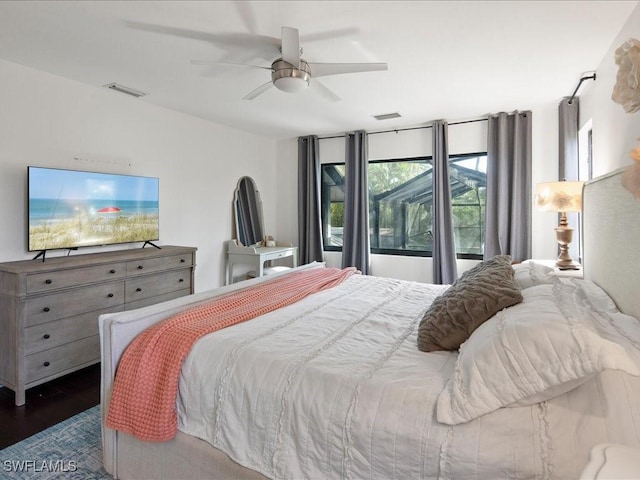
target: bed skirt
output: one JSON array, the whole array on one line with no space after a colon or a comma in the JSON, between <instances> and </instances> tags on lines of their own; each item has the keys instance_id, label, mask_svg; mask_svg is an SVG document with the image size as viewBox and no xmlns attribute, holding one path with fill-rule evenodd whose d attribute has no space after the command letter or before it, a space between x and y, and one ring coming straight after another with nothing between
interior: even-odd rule
<instances>
[{"instance_id":1,"label":"bed skirt","mask_svg":"<svg viewBox=\"0 0 640 480\"><path fill-rule=\"evenodd\" d=\"M179 432L174 439L166 442L147 442L139 440L132 436L118 432L117 463L117 478L125 480L148 480L154 478L189 478L239 480L267 480L265 476L244 467L233 461L223 452L213 447L208 443L195 437Z\"/></svg>"}]
</instances>

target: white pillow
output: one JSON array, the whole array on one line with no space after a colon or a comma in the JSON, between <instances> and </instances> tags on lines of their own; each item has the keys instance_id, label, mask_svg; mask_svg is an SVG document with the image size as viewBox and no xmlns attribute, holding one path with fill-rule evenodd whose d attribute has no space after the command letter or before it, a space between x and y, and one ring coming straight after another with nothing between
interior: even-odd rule
<instances>
[{"instance_id":1,"label":"white pillow","mask_svg":"<svg viewBox=\"0 0 640 480\"><path fill-rule=\"evenodd\" d=\"M553 268L531 261L533 260L528 260L521 263L513 265L514 273L514 281L517 287L521 289L529 288L541 284L552 284L559 281L559 277L554 272Z\"/></svg>"},{"instance_id":2,"label":"white pillow","mask_svg":"<svg viewBox=\"0 0 640 480\"><path fill-rule=\"evenodd\" d=\"M466 422L502 407L530 405L549 399L573 389L594 375L607 369L622 370L634 376L640 376L640 321L621 313L597 309L599 305L611 306L611 302L604 301L605 293L593 283L580 280L540 285L523 290L523 302L503 310L476 329L467 341L461 346L454 373L439 396L437 403L437 418L439 422L452 425Z\"/></svg>"}]
</instances>

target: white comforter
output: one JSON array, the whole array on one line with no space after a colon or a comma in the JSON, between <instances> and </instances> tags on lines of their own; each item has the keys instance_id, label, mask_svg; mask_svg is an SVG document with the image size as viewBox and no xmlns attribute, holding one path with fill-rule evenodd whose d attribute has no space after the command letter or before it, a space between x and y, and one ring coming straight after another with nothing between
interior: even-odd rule
<instances>
[{"instance_id":1,"label":"white comforter","mask_svg":"<svg viewBox=\"0 0 640 480\"><path fill-rule=\"evenodd\" d=\"M435 420L435 405L439 394L454 369L457 353L419 353L416 344L418 322L431 302L445 287L357 275L337 287L315 295L282 310L207 336L198 341L183 366L178 403L179 430L203 439L222 450L240 464L272 478L457 479L538 478L577 479L594 444L605 442L636 443L640 430L640 380L616 371L601 374L569 393L532 407L504 408L460 426L442 425ZM610 412L629 412L621 416Z\"/></svg>"}]
</instances>

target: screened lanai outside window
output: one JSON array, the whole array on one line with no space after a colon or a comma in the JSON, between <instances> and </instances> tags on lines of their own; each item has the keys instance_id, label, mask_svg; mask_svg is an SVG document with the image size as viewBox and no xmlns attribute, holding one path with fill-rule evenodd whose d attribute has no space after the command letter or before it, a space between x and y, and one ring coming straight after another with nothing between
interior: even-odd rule
<instances>
[{"instance_id":1,"label":"screened lanai outside window","mask_svg":"<svg viewBox=\"0 0 640 480\"><path fill-rule=\"evenodd\" d=\"M432 256L432 174L431 158L425 157L410 159L374 161L369 163L369 200L370 240L372 253L426 256ZM456 248L459 258L482 258L485 220L486 180L486 153L461 156L450 156L450 172ZM324 164L322 168L322 213L325 250L341 250L344 213L344 164Z\"/></svg>"}]
</instances>

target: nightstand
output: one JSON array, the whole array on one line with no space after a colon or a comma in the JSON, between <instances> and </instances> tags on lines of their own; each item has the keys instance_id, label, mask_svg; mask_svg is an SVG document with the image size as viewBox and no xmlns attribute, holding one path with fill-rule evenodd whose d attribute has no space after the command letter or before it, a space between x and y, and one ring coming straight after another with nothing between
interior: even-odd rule
<instances>
[{"instance_id":1,"label":"nightstand","mask_svg":"<svg viewBox=\"0 0 640 480\"><path fill-rule=\"evenodd\" d=\"M583 270L581 265L577 263L576 264L579 268L576 270L562 270L556 266L556 260L544 260L534 259L530 261L541 264L554 269L554 274L560 277L576 278L581 279L583 278Z\"/></svg>"},{"instance_id":2,"label":"nightstand","mask_svg":"<svg viewBox=\"0 0 640 480\"><path fill-rule=\"evenodd\" d=\"M608 443L596 445L592 448L589 459L589 462L583 471L580 480L628 480L640 478L640 449L622 445Z\"/></svg>"}]
</instances>

